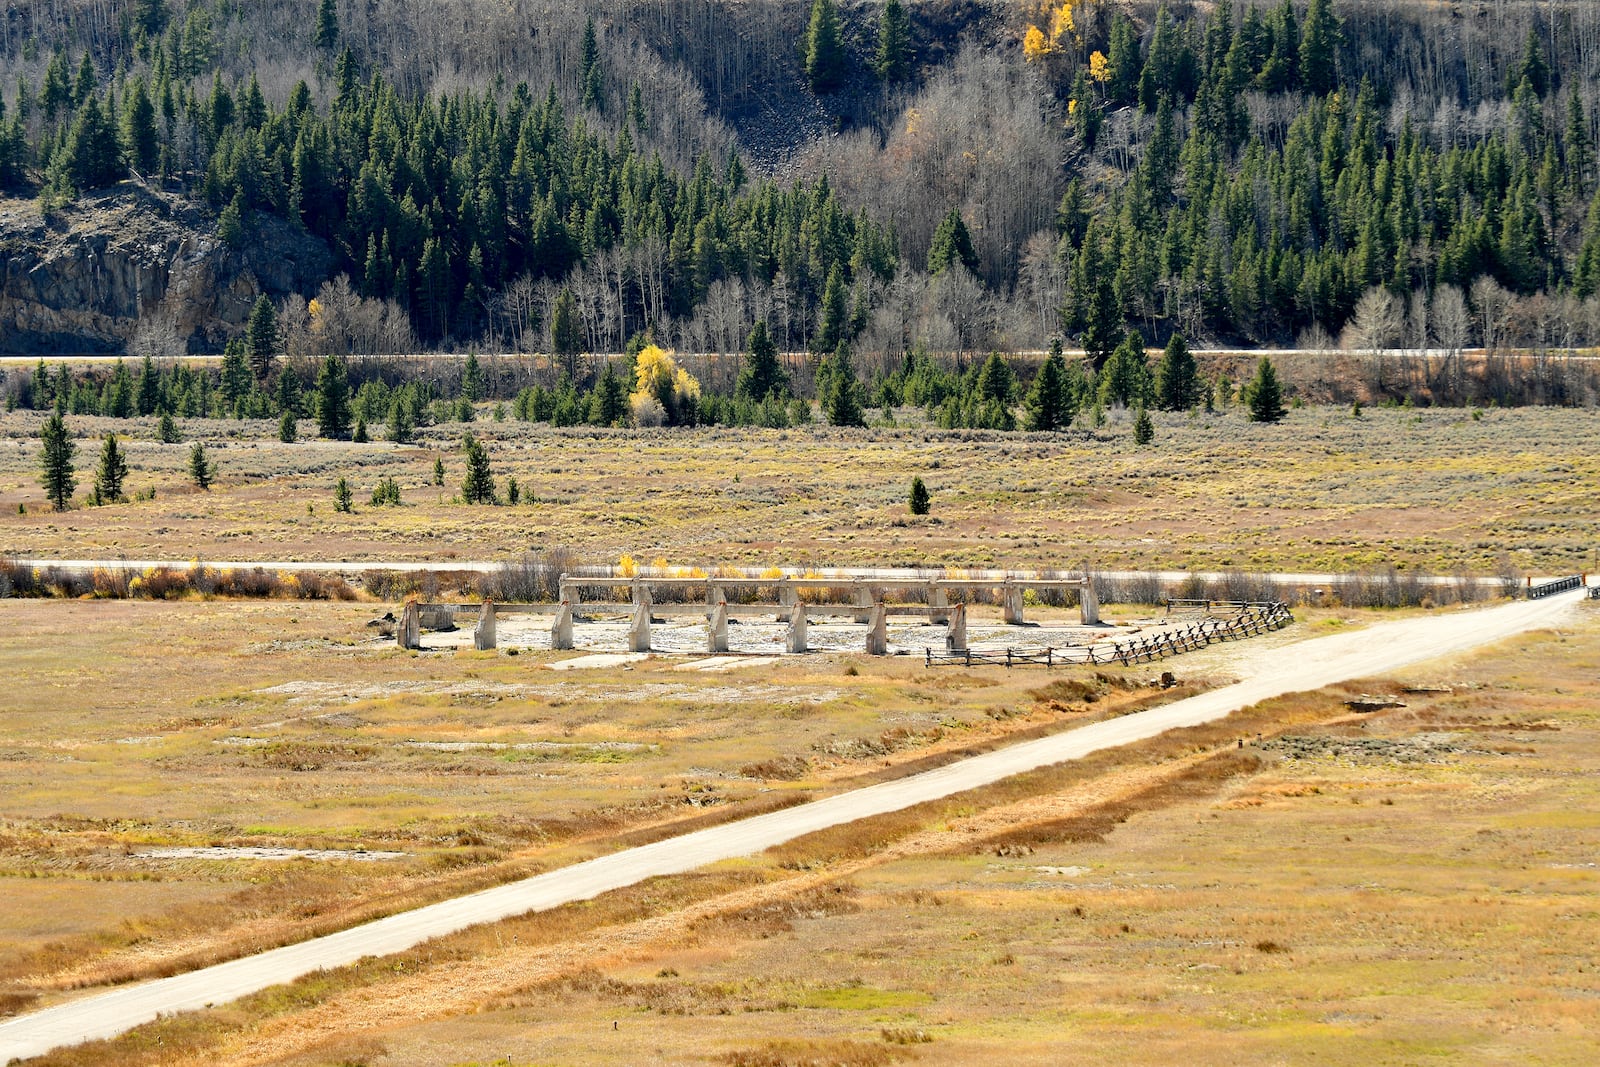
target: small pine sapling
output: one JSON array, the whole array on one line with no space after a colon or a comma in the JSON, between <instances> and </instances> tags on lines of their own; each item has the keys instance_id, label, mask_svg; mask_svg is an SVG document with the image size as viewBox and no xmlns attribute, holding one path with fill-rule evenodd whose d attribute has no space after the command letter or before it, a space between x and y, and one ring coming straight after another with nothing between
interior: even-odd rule
<instances>
[{"instance_id":1,"label":"small pine sapling","mask_svg":"<svg viewBox=\"0 0 1600 1067\"><path fill-rule=\"evenodd\" d=\"M931 507L931 497L929 491L920 476L915 476L911 483L908 503L911 514L920 516L929 514Z\"/></svg>"},{"instance_id":2,"label":"small pine sapling","mask_svg":"<svg viewBox=\"0 0 1600 1067\"><path fill-rule=\"evenodd\" d=\"M197 440L191 449L189 463L189 473L196 487L204 491L209 491L216 473L214 463L208 459L203 444Z\"/></svg>"}]
</instances>

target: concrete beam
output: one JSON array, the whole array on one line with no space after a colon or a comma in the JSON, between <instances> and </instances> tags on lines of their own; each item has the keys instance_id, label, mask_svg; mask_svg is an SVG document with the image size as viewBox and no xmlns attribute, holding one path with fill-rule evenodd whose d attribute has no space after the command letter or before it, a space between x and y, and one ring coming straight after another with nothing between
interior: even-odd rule
<instances>
[{"instance_id":1,"label":"concrete beam","mask_svg":"<svg viewBox=\"0 0 1600 1067\"><path fill-rule=\"evenodd\" d=\"M478 620L474 632L474 648L480 651L491 650L497 648L497 639L495 605L489 601L485 601L481 606Z\"/></svg>"}]
</instances>

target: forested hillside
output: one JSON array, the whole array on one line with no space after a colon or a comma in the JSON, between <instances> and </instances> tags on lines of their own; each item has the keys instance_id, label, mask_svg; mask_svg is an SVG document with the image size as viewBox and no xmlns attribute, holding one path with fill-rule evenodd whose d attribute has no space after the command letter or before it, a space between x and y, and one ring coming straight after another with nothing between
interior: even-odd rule
<instances>
[{"instance_id":1,"label":"forested hillside","mask_svg":"<svg viewBox=\"0 0 1600 1067\"><path fill-rule=\"evenodd\" d=\"M918 345L935 352L1041 348L1060 336L1106 360L1131 326L1149 341L1322 345L1342 334L1357 345L1578 344L1600 332L1600 200L1596 200L1600 5L1574 0L1405 3L1370 0L1006 3L963 0L784 3L648 0L606 6L510 0L240 3L229 0L63 0L10 7L0 25L0 184L50 217L78 219L87 199L131 181L202 204L223 256L253 246L269 221L326 244L329 290L408 327L426 348L617 351L640 333L687 350L736 351L760 319L781 348L831 352L842 342L887 366ZM272 291L290 353L355 345L310 288ZM123 318L171 318L177 287ZM217 343L196 333L173 341L196 349Z\"/></svg>"}]
</instances>

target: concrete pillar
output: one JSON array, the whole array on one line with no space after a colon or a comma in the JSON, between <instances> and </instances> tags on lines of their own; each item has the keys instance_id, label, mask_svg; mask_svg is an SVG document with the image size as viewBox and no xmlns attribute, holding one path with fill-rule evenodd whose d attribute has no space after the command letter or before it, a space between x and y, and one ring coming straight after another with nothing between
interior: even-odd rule
<instances>
[{"instance_id":1,"label":"concrete pillar","mask_svg":"<svg viewBox=\"0 0 1600 1067\"><path fill-rule=\"evenodd\" d=\"M630 585L631 601L636 607L641 605L647 608L653 607L653 601L649 584L642 579L635 579Z\"/></svg>"},{"instance_id":2,"label":"concrete pillar","mask_svg":"<svg viewBox=\"0 0 1600 1067\"><path fill-rule=\"evenodd\" d=\"M785 579L778 583L778 604L783 607L793 607L799 602L798 591Z\"/></svg>"},{"instance_id":3,"label":"concrete pillar","mask_svg":"<svg viewBox=\"0 0 1600 1067\"><path fill-rule=\"evenodd\" d=\"M1080 591L1080 604L1081 624L1086 625L1100 625L1100 614L1098 597L1094 587L1093 579L1086 569L1083 585Z\"/></svg>"},{"instance_id":4,"label":"concrete pillar","mask_svg":"<svg viewBox=\"0 0 1600 1067\"><path fill-rule=\"evenodd\" d=\"M790 625L786 641L786 650L790 653L803 653L807 651L807 633L806 610L805 605L797 602L793 604L790 616Z\"/></svg>"},{"instance_id":5,"label":"concrete pillar","mask_svg":"<svg viewBox=\"0 0 1600 1067\"><path fill-rule=\"evenodd\" d=\"M716 584L708 584L707 591L707 598L708 608L714 609L720 605L724 607L728 604L726 590L723 586Z\"/></svg>"},{"instance_id":6,"label":"concrete pillar","mask_svg":"<svg viewBox=\"0 0 1600 1067\"><path fill-rule=\"evenodd\" d=\"M856 579L854 583L855 588L854 599L856 608L870 608L874 606L875 600L871 587Z\"/></svg>"},{"instance_id":7,"label":"concrete pillar","mask_svg":"<svg viewBox=\"0 0 1600 1067\"><path fill-rule=\"evenodd\" d=\"M396 638L398 647L409 650L420 649L420 609L416 601L410 600L404 604L400 622L396 629Z\"/></svg>"},{"instance_id":8,"label":"concrete pillar","mask_svg":"<svg viewBox=\"0 0 1600 1067\"><path fill-rule=\"evenodd\" d=\"M946 588L940 584L935 582L929 584L927 595L928 605L932 608L943 608L948 606L948 594Z\"/></svg>"},{"instance_id":9,"label":"concrete pillar","mask_svg":"<svg viewBox=\"0 0 1600 1067\"><path fill-rule=\"evenodd\" d=\"M873 606L871 619L866 639L866 651L868 655L880 656L887 655L887 646L886 623L887 613L884 605L881 601Z\"/></svg>"},{"instance_id":10,"label":"concrete pillar","mask_svg":"<svg viewBox=\"0 0 1600 1067\"><path fill-rule=\"evenodd\" d=\"M561 603L575 605L579 603L580 597L576 583L570 582L567 576L563 575L559 581L558 598Z\"/></svg>"},{"instance_id":11,"label":"concrete pillar","mask_svg":"<svg viewBox=\"0 0 1600 1067\"><path fill-rule=\"evenodd\" d=\"M563 595L555 621L552 627L551 646L553 650L570 650L574 648L574 632L572 603Z\"/></svg>"},{"instance_id":12,"label":"concrete pillar","mask_svg":"<svg viewBox=\"0 0 1600 1067\"><path fill-rule=\"evenodd\" d=\"M651 617L650 606L647 602L635 605L630 629L629 648L632 653L651 652Z\"/></svg>"},{"instance_id":13,"label":"concrete pillar","mask_svg":"<svg viewBox=\"0 0 1600 1067\"><path fill-rule=\"evenodd\" d=\"M947 651L956 652L963 652L967 650L967 620L966 603L961 603L950 608L947 618L947 626L946 643Z\"/></svg>"},{"instance_id":14,"label":"concrete pillar","mask_svg":"<svg viewBox=\"0 0 1600 1067\"><path fill-rule=\"evenodd\" d=\"M479 618L474 631L474 648L480 651L496 649L497 643L495 605L490 601L485 601L480 608Z\"/></svg>"},{"instance_id":15,"label":"concrete pillar","mask_svg":"<svg viewBox=\"0 0 1600 1067\"><path fill-rule=\"evenodd\" d=\"M1022 589L1008 581L1003 588L1003 599L1004 621L1007 625L1022 625L1024 622Z\"/></svg>"},{"instance_id":16,"label":"concrete pillar","mask_svg":"<svg viewBox=\"0 0 1600 1067\"><path fill-rule=\"evenodd\" d=\"M722 603L715 605L710 612L708 622L708 652L715 654L729 652L728 623L728 611L725 598Z\"/></svg>"}]
</instances>

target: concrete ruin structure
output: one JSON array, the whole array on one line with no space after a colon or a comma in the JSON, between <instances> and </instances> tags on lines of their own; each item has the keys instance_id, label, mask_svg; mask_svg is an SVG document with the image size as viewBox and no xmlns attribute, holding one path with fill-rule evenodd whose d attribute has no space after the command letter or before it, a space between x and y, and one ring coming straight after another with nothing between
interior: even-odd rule
<instances>
[{"instance_id":1,"label":"concrete ruin structure","mask_svg":"<svg viewBox=\"0 0 1600 1067\"><path fill-rule=\"evenodd\" d=\"M488 601L475 605L405 603L395 634L397 645L406 649L420 649L422 630L453 630L456 615L476 610L472 647L483 651L497 648L496 615L500 612L553 614L549 640L554 651L575 648L575 621L580 614L613 613L628 616L628 650L637 653L652 652L652 624L666 617L700 616L707 620L706 651L717 655L729 652L729 624L739 617L776 617L789 623L783 645L790 654L808 652L808 621L819 618L849 616L866 625L863 650L870 655L887 655L889 619L910 616L946 626L945 650L966 651L969 599L985 592L996 596L1006 625L1024 626L1027 592L1076 591L1082 625L1099 625L1099 602L1088 574L1077 577L931 577L891 573L868 577L593 576L562 574L556 606L502 605ZM773 597L753 602L740 598L753 590ZM682 600L681 594L704 589L704 600ZM823 590L832 597L830 603L813 602ZM680 594L659 602L656 594ZM582 600L585 592L605 599Z\"/></svg>"}]
</instances>

